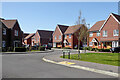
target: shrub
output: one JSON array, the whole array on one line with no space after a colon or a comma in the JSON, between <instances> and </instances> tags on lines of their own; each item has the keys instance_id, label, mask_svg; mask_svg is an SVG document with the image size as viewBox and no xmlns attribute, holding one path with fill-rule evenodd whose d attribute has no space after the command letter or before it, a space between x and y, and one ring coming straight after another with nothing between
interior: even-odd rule
<instances>
[{"instance_id":1,"label":"shrub","mask_svg":"<svg viewBox=\"0 0 120 80\"><path fill-rule=\"evenodd\" d=\"M2 46L2 52L6 52L7 50L4 46L4 49Z\"/></svg>"},{"instance_id":2,"label":"shrub","mask_svg":"<svg viewBox=\"0 0 120 80\"><path fill-rule=\"evenodd\" d=\"M110 49L98 49L98 51L103 52L110 52Z\"/></svg>"},{"instance_id":3,"label":"shrub","mask_svg":"<svg viewBox=\"0 0 120 80\"><path fill-rule=\"evenodd\" d=\"M45 51L45 47L44 46L40 46L39 49L41 51Z\"/></svg>"},{"instance_id":4,"label":"shrub","mask_svg":"<svg viewBox=\"0 0 120 80\"><path fill-rule=\"evenodd\" d=\"M8 46L7 51L14 51L14 48L13 47L9 47Z\"/></svg>"},{"instance_id":5,"label":"shrub","mask_svg":"<svg viewBox=\"0 0 120 80\"><path fill-rule=\"evenodd\" d=\"M63 47L63 49L72 49L69 47Z\"/></svg>"},{"instance_id":6,"label":"shrub","mask_svg":"<svg viewBox=\"0 0 120 80\"><path fill-rule=\"evenodd\" d=\"M88 47L83 47L83 50L88 50Z\"/></svg>"},{"instance_id":7,"label":"shrub","mask_svg":"<svg viewBox=\"0 0 120 80\"><path fill-rule=\"evenodd\" d=\"M92 47L89 47L88 50L92 51L93 50Z\"/></svg>"},{"instance_id":8,"label":"shrub","mask_svg":"<svg viewBox=\"0 0 120 80\"><path fill-rule=\"evenodd\" d=\"M24 47L15 47L14 50L16 52L26 52L26 48Z\"/></svg>"},{"instance_id":9,"label":"shrub","mask_svg":"<svg viewBox=\"0 0 120 80\"><path fill-rule=\"evenodd\" d=\"M95 50L95 52L98 51L98 48L95 48L94 52Z\"/></svg>"}]
</instances>

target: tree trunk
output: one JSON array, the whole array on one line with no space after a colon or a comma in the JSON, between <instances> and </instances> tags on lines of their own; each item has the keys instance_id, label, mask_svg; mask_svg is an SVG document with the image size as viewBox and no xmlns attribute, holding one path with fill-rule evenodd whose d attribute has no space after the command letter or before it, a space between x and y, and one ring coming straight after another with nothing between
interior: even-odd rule
<instances>
[{"instance_id":1,"label":"tree trunk","mask_svg":"<svg viewBox=\"0 0 120 80\"><path fill-rule=\"evenodd\" d=\"M78 59L81 59L80 52L80 48L79 50L80 46L80 41L78 41Z\"/></svg>"}]
</instances>

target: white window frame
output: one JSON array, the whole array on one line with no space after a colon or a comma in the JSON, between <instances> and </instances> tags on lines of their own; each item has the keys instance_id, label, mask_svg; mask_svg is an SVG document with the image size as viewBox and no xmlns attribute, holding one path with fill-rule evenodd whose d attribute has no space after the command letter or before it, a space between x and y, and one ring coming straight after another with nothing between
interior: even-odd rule
<instances>
[{"instance_id":1,"label":"white window frame","mask_svg":"<svg viewBox=\"0 0 120 80\"><path fill-rule=\"evenodd\" d=\"M71 42L70 41L69 46L71 46Z\"/></svg>"},{"instance_id":2,"label":"white window frame","mask_svg":"<svg viewBox=\"0 0 120 80\"><path fill-rule=\"evenodd\" d=\"M91 42L89 42L89 46L93 46L93 43Z\"/></svg>"},{"instance_id":3,"label":"white window frame","mask_svg":"<svg viewBox=\"0 0 120 80\"><path fill-rule=\"evenodd\" d=\"M97 32L97 36L100 36L100 32Z\"/></svg>"},{"instance_id":4,"label":"white window frame","mask_svg":"<svg viewBox=\"0 0 120 80\"><path fill-rule=\"evenodd\" d=\"M56 35L55 37L55 41L57 39Z\"/></svg>"},{"instance_id":5,"label":"white window frame","mask_svg":"<svg viewBox=\"0 0 120 80\"><path fill-rule=\"evenodd\" d=\"M18 30L15 30L14 33L15 36L18 36Z\"/></svg>"},{"instance_id":6,"label":"white window frame","mask_svg":"<svg viewBox=\"0 0 120 80\"><path fill-rule=\"evenodd\" d=\"M105 29L103 32L103 37L107 37L107 31Z\"/></svg>"},{"instance_id":7,"label":"white window frame","mask_svg":"<svg viewBox=\"0 0 120 80\"><path fill-rule=\"evenodd\" d=\"M66 40L67 36L65 33L65 38Z\"/></svg>"},{"instance_id":8,"label":"white window frame","mask_svg":"<svg viewBox=\"0 0 120 80\"><path fill-rule=\"evenodd\" d=\"M6 42L4 41L2 41L2 47L5 47L6 46Z\"/></svg>"},{"instance_id":9,"label":"white window frame","mask_svg":"<svg viewBox=\"0 0 120 80\"><path fill-rule=\"evenodd\" d=\"M119 30L113 30L113 36L119 36Z\"/></svg>"},{"instance_id":10,"label":"white window frame","mask_svg":"<svg viewBox=\"0 0 120 80\"><path fill-rule=\"evenodd\" d=\"M93 32L90 32L89 35L89 37L92 37L93 36Z\"/></svg>"},{"instance_id":11,"label":"white window frame","mask_svg":"<svg viewBox=\"0 0 120 80\"><path fill-rule=\"evenodd\" d=\"M7 29L3 28L3 35L6 35L6 30Z\"/></svg>"},{"instance_id":12,"label":"white window frame","mask_svg":"<svg viewBox=\"0 0 120 80\"><path fill-rule=\"evenodd\" d=\"M59 39L61 39L61 35L59 35Z\"/></svg>"},{"instance_id":13,"label":"white window frame","mask_svg":"<svg viewBox=\"0 0 120 80\"><path fill-rule=\"evenodd\" d=\"M69 38L71 38L71 34L69 34Z\"/></svg>"}]
</instances>

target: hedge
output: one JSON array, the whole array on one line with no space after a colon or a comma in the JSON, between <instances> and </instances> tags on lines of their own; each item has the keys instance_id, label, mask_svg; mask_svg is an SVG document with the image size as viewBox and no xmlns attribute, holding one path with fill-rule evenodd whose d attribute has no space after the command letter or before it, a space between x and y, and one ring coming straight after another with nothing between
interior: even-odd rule
<instances>
[{"instance_id":1,"label":"hedge","mask_svg":"<svg viewBox=\"0 0 120 80\"><path fill-rule=\"evenodd\" d=\"M14 50L16 52L26 52L26 48L24 47L15 47Z\"/></svg>"},{"instance_id":2,"label":"hedge","mask_svg":"<svg viewBox=\"0 0 120 80\"><path fill-rule=\"evenodd\" d=\"M72 49L69 47L63 47L63 49Z\"/></svg>"},{"instance_id":3,"label":"hedge","mask_svg":"<svg viewBox=\"0 0 120 80\"><path fill-rule=\"evenodd\" d=\"M41 51L45 51L45 47L44 46L40 46L39 49Z\"/></svg>"}]
</instances>

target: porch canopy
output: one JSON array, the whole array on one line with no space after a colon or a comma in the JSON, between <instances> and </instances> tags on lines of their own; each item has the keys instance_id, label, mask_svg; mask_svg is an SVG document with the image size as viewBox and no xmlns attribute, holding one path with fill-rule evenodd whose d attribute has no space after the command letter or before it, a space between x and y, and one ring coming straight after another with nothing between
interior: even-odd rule
<instances>
[{"instance_id":1,"label":"porch canopy","mask_svg":"<svg viewBox=\"0 0 120 80\"><path fill-rule=\"evenodd\" d=\"M98 40L95 38L94 37L92 41L93 43L96 42L97 44Z\"/></svg>"}]
</instances>

